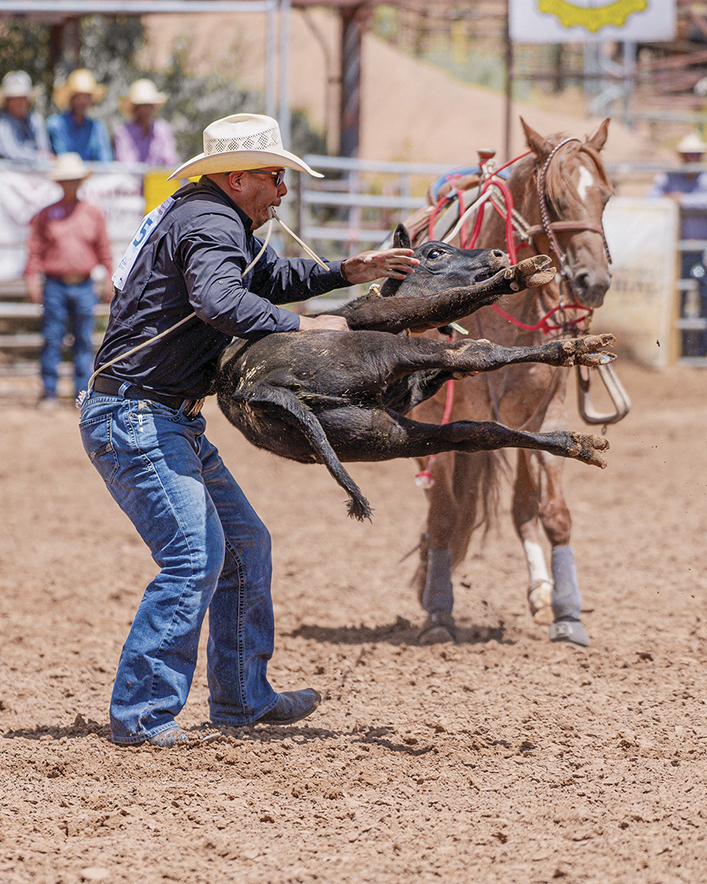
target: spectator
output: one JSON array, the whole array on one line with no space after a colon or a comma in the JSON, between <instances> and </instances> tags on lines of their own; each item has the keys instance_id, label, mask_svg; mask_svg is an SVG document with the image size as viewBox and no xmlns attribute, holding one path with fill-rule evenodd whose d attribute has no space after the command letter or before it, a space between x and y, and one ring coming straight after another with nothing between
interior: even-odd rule
<instances>
[{"instance_id":1,"label":"spectator","mask_svg":"<svg viewBox=\"0 0 707 884\"><path fill-rule=\"evenodd\" d=\"M9 71L3 79L0 92L0 157L20 163L35 165L48 162L51 154L50 142L44 122L40 115L31 112L31 105L36 95L29 75L24 71Z\"/></svg>"},{"instance_id":2,"label":"spectator","mask_svg":"<svg viewBox=\"0 0 707 884\"><path fill-rule=\"evenodd\" d=\"M77 153L65 153L58 157L47 177L61 185L63 196L59 201L43 209L31 220L28 242L28 259L24 273L30 301L43 304L42 333L44 340L40 360L40 366L43 389L40 407L51 408L57 404L58 365L61 359L63 338L68 324L73 335L73 355L76 392L86 389L92 370L93 355L91 338L95 323L94 312L96 297L91 271L100 264L107 270L102 292L106 301L111 299L112 256L104 215L98 207L79 198L78 190L90 173Z\"/></svg>"},{"instance_id":3,"label":"spectator","mask_svg":"<svg viewBox=\"0 0 707 884\"><path fill-rule=\"evenodd\" d=\"M115 136L115 156L117 161L129 163L143 163L155 167L174 168L179 162L171 129L166 121L154 118L156 111L167 101L167 94L158 91L154 83L148 79L139 79L132 84L127 95L121 97L120 104L122 114L130 120L117 130Z\"/></svg>"},{"instance_id":4,"label":"spectator","mask_svg":"<svg viewBox=\"0 0 707 884\"><path fill-rule=\"evenodd\" d=\"M682 165L693 165L692 169L680 169L659 174L655 179L647 196L670 198L678 204L680 212L680 240L707 241L707 171L694 170L694 165L702 162L707 146L698 132L693 132L685 136L676 147ZM707 319L707 249L681 252L681 279L693 281L693 286L684 292L681 312L684 317ZM685 331L685 356L707 356L707 329L701 332Z\"/></svg>"},{"instance_id":5,"label":"spectator","mask_svg":"<svg viewBox=\"0 0 707 884\"><path fill-rule=\"evenodd\" d=\"M107 129L103 121L88 116L88 111L104 97L107 88L97 84L92 73L84 68L72 71L65 83L55 89L53 95L54 104L64 113L51 115L46 122L53 151L57 155L69 152L76 152L86 162L111 162L114 158Z\"/></svg>"}]
</instances>

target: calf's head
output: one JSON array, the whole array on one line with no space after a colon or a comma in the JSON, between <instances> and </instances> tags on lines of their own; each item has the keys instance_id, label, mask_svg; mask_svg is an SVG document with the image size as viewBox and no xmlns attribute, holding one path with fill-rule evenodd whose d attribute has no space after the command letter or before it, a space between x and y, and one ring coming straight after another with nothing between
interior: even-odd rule
<instances>
[{"instance_id":1,"label":"calf's head","mask_svg":"<svg viewBox=\"0 0 707 884\"><path fill-rule=\"evenodd\" d=\"M420 262L413 274L408 275L404 280L386 279L381 286L380 293L383 297L399 295L424 297L444 290L476 284L490 278L500 271L509 266L509 259L505 252L498 249L460 249L443 242L429 241L414 248L414 255ZM402 224L398 224L394 233L393 244L394 248L412 248L408 231Z\"/></svg>"}]
</instances>

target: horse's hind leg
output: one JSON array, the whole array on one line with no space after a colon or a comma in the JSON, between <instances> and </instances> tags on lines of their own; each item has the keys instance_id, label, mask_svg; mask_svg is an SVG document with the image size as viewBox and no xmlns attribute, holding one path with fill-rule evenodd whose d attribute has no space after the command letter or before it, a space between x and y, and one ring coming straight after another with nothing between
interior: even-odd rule
<instances>
[{"instance_id":1,"label":"horse's hind leg","mask_svg":"<svg viewBox=\"0 0 707 884\"><path fill-rule=\"evenodd\" d=\"M528 593L528 602L531 614L535 622L540 625L550 625L554 619L552 608L552 592L553 584L548 570L544 552L540 542L538 513L539 507L538 468L532 471L531 475L529 461L537 462L536 458L528 457L521 450L518 454L516 472L513 490L512 514L515 526L523 547L529 576Z\"/></svg>"},{"instance_id":2,"label":"horse's hind leg","mask_svg":"<svg viewBox=\"0 0 707 884\"><path fill-rule=\"evenodd\" d=\"M452 536L458 517L458 507L452 484L454 457L453 453L440 453L428 467L431 473L433 483L427 494L429 507L427 529L421 540L419 565L414 580L417 585L419 601L427 616L419 634L419 642L424 645L455 640L455 626L452 611L454 602L452 576Z\"/></svg>"},{"instance_id":3,"label":"horse's hind leg","mask_svg":"<svg viewBox=\"0 0 707 884\"><path fill-rule=\"evenodd\" d=\"M562 490L561 477L561 463L554 457L544 452L533 453L522 451L519 455L519 467L514 491L513 514L515 525L523 544L533 585L533 568L537 579L543 580L547 572L537 530L538 517L551 544L551 612L550 639L582 646L589 645L589 638L580 620L581 600L570 542L571 518Z\"/></svg>"}]
</instances>

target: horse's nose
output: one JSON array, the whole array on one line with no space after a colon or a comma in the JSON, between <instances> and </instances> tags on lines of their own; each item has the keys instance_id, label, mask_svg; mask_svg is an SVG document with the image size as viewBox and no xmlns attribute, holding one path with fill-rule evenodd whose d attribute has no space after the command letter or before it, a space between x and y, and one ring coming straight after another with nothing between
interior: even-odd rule
<instances>
[{"instance_id":1,"label":"horse's nose","mask_svg":"<svg viewBox=\"0 0 707 884\"><path fill-rule=\"evenodd\" d=\"M573 279L572 287L578 302L584 306L593 308L601 306L605 295L611 283L611 274L608 269L604 271L583 270L578 272Z\"/></svg>"}]
</instances>

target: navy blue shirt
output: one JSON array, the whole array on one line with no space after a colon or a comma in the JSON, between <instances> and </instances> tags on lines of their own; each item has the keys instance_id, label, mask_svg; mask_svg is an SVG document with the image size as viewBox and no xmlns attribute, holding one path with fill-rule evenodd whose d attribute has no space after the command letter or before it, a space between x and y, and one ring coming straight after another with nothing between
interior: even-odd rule
<instances>
[{"instance_id":1,"label":"navy blue shirt","mask_svg":"<svg viewBox=\"0 0 707 884\"><path fill-rule=\"evenodd\" d=\"M176 204L166 213L146 241L128 275L122 291L117 291L112 303L107 330L96 357L96 368L161 333L194 311L197 315L163 338L120 360L106 369L104 375L130 382L147 390L194 399L209 394L220 354L234 337L247 338L267 333L296 330L299 326L299 316L275 305L302 300L350 285L341 274L341 261L329 262L327 271L310 259L281 259L269 245L253 268L244 276L244 272L258 253L263 243L250 232L250 218L215 184L205 177L196 184L189 184L175 194Z\"/></svg>"}]
</instances>

